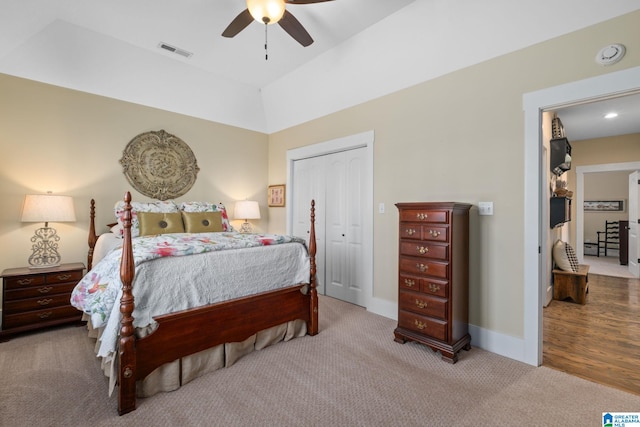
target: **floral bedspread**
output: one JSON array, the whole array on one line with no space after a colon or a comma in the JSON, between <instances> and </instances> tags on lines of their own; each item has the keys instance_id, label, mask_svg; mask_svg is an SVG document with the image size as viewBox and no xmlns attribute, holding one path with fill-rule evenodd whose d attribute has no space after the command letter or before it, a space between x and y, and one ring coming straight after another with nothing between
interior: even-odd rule
<instances>
[{"instance_id":1,"label":"floral bedspread","mask_svg":"<svg viewBox=\"0 0 640 427\"><path fill-rule=\"evenodd\" d=\"M215 251L273 245L292 242L304 243L304 240L296 237L271 234L211 233L177 233L137 237L132 239L134 263L136 267L144 262L163 257L192 255ZM121 285L119 269L122 251L121 247L113 250L108 254L90 271L83 278L74 289L71 296L71 304L75 307L90 315L93 327L97 328L105 325L119 296Z\"/></svg>"}]
</instances>

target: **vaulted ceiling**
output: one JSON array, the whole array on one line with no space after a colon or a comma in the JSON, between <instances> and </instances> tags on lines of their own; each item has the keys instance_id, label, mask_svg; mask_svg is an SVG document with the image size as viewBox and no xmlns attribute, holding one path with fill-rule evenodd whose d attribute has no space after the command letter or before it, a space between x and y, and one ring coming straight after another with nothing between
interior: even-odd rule
<instances>
[{"instance_id":1,"label":"vaulted ceiling","mask_svg":"<svg viewBox=\"0 0 640 427\"><path fill-rule=\"evenodd\" d=\"M232 125L269 133L372 99L447 73L640 8L636 0L605 2L597 0L564 0L561 8L555 0L522 1L502 0L477 1L423 0L338 0L306 5L289 4L286 9L299 20L315 41L310 47L303 47L277 25L267 26L254 22L232 39L221 37L222 30L246 7L245 0L3 0L0 16L0 72ZM187 57L158 47L163 43L191 54ZM269 57L265 61L265 35Z\"/></svg>"}]
</instances>

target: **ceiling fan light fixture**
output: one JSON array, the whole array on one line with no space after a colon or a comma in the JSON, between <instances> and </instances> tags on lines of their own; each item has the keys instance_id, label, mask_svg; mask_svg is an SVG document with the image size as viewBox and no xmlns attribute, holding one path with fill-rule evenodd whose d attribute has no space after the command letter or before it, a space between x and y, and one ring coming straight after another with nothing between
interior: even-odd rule
<instances>
[{"instance_id":1,"label":"ceiling fan light fixture","mask_svg":"<svg viewBox=\"0 0 640 427\"><path fill-rule=\"evenodd\" d=\"M254 19L260 23L269 24L275 24L282 18L285 12L285 0L246 0L247 8Z\"/></svg>"}]
</instances>

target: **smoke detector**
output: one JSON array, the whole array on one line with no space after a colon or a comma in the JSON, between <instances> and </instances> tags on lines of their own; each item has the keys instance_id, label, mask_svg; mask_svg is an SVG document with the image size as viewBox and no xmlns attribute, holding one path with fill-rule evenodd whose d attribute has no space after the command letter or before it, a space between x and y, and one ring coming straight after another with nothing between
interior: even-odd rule
<instances>
[{"instance_id":1,"label":"smoke detector","mask_svg":"<svg viewBox=\"0 0 640 427\"><path fill-rule=\"evenodd\" d=\"M598 64L606 66L614 64L620 61L624 57L626 50L624 45L620 44L612 44L607 46L606 46L599 51L596 56L595 59Z\"/></svg>"}]
</instances>

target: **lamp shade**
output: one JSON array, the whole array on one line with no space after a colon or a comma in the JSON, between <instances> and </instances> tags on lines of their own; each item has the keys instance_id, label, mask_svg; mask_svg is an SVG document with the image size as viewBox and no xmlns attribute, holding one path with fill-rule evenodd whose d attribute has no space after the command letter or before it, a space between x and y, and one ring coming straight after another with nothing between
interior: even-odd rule
<instances>
[{"instance_id":1,"label":"lamp shade","mask_svg":"<svg viewBox=\"0 0 640 427\"><path fill-rule=\"evenodd\" d=\"M246 0L247 8L254 19L260 23L269 24L275 24L281 19L285 11L285 0Z\"/></svg>"},{"instance_id":2,"label":"lamp shade","mask_svg":"<svg viewBox=\"0 0 640 427\"><path fill-rule=\"evenodd\" d=\"M59 195L45 194L37 195L26 195L24 202L21 221L24 222L72 222L76 221L74 206L72 197Z\"/></svg>"},{"instance_id":3,"label":"lamp shade","mask_svg":"<svg viewBox=\"0 0 640 427\"><path fill-rule=\"evenodd\" d=\"M236 202L235 207L234 215L236 219L260 219L260 214L259 205L257 201L251 201L245 200Z\"/></svg>"}]
</instances>

